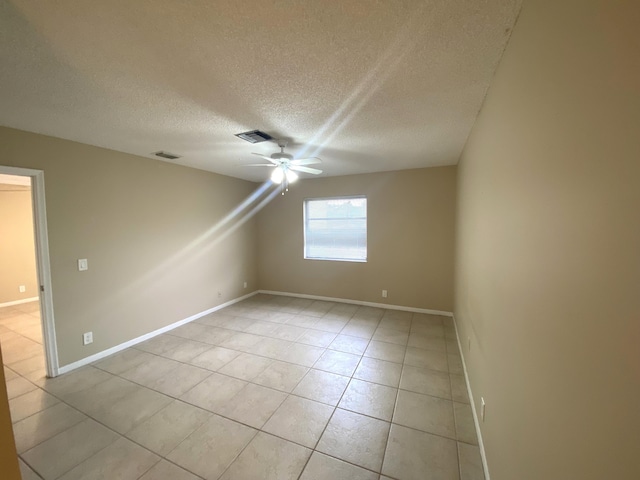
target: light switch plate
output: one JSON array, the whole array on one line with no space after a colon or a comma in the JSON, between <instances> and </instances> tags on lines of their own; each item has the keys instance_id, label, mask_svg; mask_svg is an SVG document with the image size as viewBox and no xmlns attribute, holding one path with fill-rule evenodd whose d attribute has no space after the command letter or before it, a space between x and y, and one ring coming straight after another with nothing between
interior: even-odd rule
<instances>
[{"instance_id":1,"label":"light switch plate","mask_svg":"<svg viewBox=\"0 0 640 480\"><path fill-rule=\"evenodd\" d=\"M88 260L86 259L78 259L78 270L80 271L84 271L88 270Z\"/></svg>"}]
</instances>

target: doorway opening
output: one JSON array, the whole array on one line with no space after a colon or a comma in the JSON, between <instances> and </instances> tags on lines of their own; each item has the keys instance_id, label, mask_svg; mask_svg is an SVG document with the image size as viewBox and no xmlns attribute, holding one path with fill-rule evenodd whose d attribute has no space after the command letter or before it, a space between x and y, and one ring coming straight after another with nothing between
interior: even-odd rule
<instances>
[{"instance_id":1,"label":"doorway opening","mask_svg":"<svg viewBox=\"0 0 640 480\"><path fill-rule=\"evenodd\" d=\"M0 344L2 348L7 383L16 394L30 382L36 383L45 376L54 377L58 375L58 361L55 334L48 247L44 190L44 172L37 170L0 166L0 227L1 235L0 268L3 273L0 282Z\"/></svg>"}]
</instances>

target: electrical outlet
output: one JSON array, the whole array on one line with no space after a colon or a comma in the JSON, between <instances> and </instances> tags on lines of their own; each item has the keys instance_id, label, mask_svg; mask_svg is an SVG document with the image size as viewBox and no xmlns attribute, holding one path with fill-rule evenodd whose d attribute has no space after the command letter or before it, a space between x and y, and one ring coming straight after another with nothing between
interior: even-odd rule
<instances>
[{"instance_id":1,"label":"electrical outlet","mask_svg":"<svg viewBox=\"0 0 640 480\"><path fill-rule=\"evenodd\" d=\"M26 286L22 285L20 285L19 288L19 292L22 293L26 292Z\"/></svg>"},{"instance_id":2,"label":"electrical outlet","mask_svg":"<svg viewBox=\"0 0 640 480\"><path fill-rule=\"evenodd\" d=\"M248 285L246 281L245 281L243 285L243 289L244 287L246 289Z\"/></svg>"},{"instance_id":3,"label":"electrical outlet","mask_svg":"<svg viewBox=\"0 0 640 480\"><path fill-rule=\"evenodd\" d=\"M92 332L87 332L83 334L83 345L86 345L84 346L91 344L93 341L93 336Z\"/></svg>"},{"instance_id":4,"label":"electrical outlet","mask_svg":"<svg viewBox=\"0 0 640 480\"><path fill-rule=\"evenodd\" d=\"M88 270L88 260L86 259L78 259L78 271L84 271Z\"/></svg>"},{"instance_id":5,"label":"electrical outlet","mask_svg":"<svg viewBox=\"0 0 640 480\"><path fill-rule=\"evenodd\" d=\"M481 397L481 419L483 423L485 419L485 402L483 397Z\"/></svg>"},{"instance_id":6,"label":"electrical outlet","mask_svg":"<svg viewBox=\"0 0 640 480\"><path fill-rule=\"evenodd\" d=\"M383 298L387 298L388 297L388 293L387 290L382 290L382 296Z\"/></svg>"}]
</instances>

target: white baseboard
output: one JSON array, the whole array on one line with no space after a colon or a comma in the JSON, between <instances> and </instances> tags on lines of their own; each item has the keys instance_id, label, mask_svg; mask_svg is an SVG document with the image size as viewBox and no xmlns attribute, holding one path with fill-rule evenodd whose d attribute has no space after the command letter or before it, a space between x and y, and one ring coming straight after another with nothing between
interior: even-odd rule
<instances>
[{"instance_id":1,"label":"white baseboard","mask_svg":"<svg viewBox=\"0 0 640 480\"><path fill-rule=\"evenodd\" d=\"M271 295L288 296L307 299L327 301L343 303L359 305L374 307L388 309L407 311L418 313L423 313L444 316L453 317L453 313L451 312L436 310L394 305L370 302L347 299L321 296L284 292L265 290L260 290L256 293L268 294Z\"/></svg>"},{"instance_id":2,"label":"white baseboard","mask_svg":"<svg viewBox=\"0 0 640 480\"><path fill-rule=\"evenodd\" d=\"M452 315L459 349L461 356L465 380L471 405L479 447L484 472L485 480L490 480L490 476L488 466L481 429L479 423L479 418L476 410L476 406L470 384L470 382L463 352L456 320L454 315Z\"/></svg>"},{"instance_id":3,"label":"white baseboard","mask_svg":"<svg viewBox=\"0 0 640 480\"><path fill-rule=\"evenodd\" d=\"M104 358L118 352L181 326L192 321L256 295L258 290L198 313L186 318L123 343L97 353L67 365L58 368L58 374L64 374Z\"/></svg>"},{"instance_id":4,"label":"white baseboard","mask_svg":"<svg viewBox=\"0 0 640 480\"><path fill-rule=\"evenodd\" d=\"M15 305L21 304L28 303L39 300L39 297L32 297L3 303L0 303L0 308Z\"/></svg>"}]
</instances>

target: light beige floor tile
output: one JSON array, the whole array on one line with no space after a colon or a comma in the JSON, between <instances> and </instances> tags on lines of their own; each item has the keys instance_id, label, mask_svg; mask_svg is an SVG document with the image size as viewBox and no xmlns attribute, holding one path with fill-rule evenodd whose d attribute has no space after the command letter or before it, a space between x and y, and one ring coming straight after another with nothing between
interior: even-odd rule
<instances>
[{"instance_id":1,"label":"light beige floor tile","mask_svg":"<svg viewBox=\"0 0 640 480\"><path fill-rule=\"evenodd\" d=\"M414 332L410 334L408 342L408 346L413 347L443 352L447 352L445 340L440 337L427 335L422 333Z\"/></svg>"},{"instance_id":2,"label":"light beige floor tile","mask_svg":"<svg viewBox=\"0 0 640 480\"><path fill-rule=\"evenodd\" d=\"M280 324L270 322L255 320L253 324L244 331L247 333L263 336L270 336L274 331L280 327Z\"/></svg>"},{"instance_id":3,"label":"light beige floor tile","mask_svg":"<svg viewBox=\"0 0 640 480\"><path fill-rule=\"evenodd\" d=\"M411 312L402 312L410 314L408 316L401 318L396 318L385 313L383 317L380 322L379 327L384 328L392 329L404 332L409 332L411 325Z\"/></svg>"},{"instance_id":4,"label":"light beige floor tile","mask_svg":"<svg viewBox=\"0 0 640 480\"><path fill-rule=\"evenodd\" d=\"M53 480L117 440L118 435L91 419L87 419L79 423L31 449L22 455L26 462L40 475L46 480Z\"/></svg>"},{"instance_id":5,"label":"light beige floor tile","mask_svg":"<svg viewBox=\"0 0 640 480\"><path fill-rule=\"evenodd\" d=\"M167 459L196 474L208 480L217 480L238 455L252 439L258 431L233 421L225 419L217 415L213 415L210 419L195 431L167 456Z\"/></svg>"},{"instance_id":6,"label":"light beige floor tile","mask_svg":"<svg viewBox=\"0 0 640 480\"><path fill-rule=\"evenodd\" d=\"M400 390L397 401L396 409L393 418L393 422L405 426L427 432L452 438L455 438L455 425L452 402L441 398Z\"/></svg>"},{"instance_id":7,"label":"light beige floor tile","mask_svg":"<svg viewBox=\"0 0 640 480\"><path fill-rule=\"evenodd\" d=\"M35 371L40 370L45 370L46 366L45 364L44 355L38 355L19 362L13 363L11 367L13 371L14 371L21 375L26 375Z\"/></svg>"},{"instance_id":8,"label":"light beige floor tile","mask_svg":"<svg viewBox=\"0 0 640 480\"><path fill-rule=\"evenodd\" d=\"M354 480L378 480L378 475L372 472L315 451L312 455L299 480L339 480L343 479Z\"/></svg>"},{"instance_id":9,"label":"light beige floor tile","mask_svg":"<svg viewBox=\"0 0 640 480\"><path fill-rule=\"evenodd\" d=\"M477 446L478 442L472 410L470 405L454 402L455 421L456 437L459 441L475 445Z\"/></svg>"},{"instance_id":10,"label":"light beige floor tile","mask_svg":"<svg viewBox=\"0 0 640 480\"><path fill-rule=\"evenodd\" d=\"M38 387L29 381L21 377L18 377L13 379L5 382L9 400L10 399L17 397L34 390L38 388Z\"/></svg>"},{"instance_id":11,"label":"light beige floor tile","mask_svg":"<svg viewBox=\"0 0 640 480\"><path fill-rule=\"evenodd\" d=\"M382 473L391 477L406 480L459 480L456 446L456 442L452 440L397 425L392 425L386 450Z\"/></svg>"},{"instance_id":12,"label":"light beige floor tile","mask_svg":"<svg viewBox=\"0 0 640 480\"><path fill-rule=\"evenodd\" d=\"M336 333L325 332L318 330L308 329L302 336L298 338L297 342L318 347L324 348L328 347L331 343L336 337Z\"/></svg>"},{"instance_id":13,"label":"light beige floor tile","mask_svg":"<svg viewBox=\"0 0 640 480\"><path fill-rule=\"evenodd\" d=\"M126 436L157 454L165 456L177 446L194 431L210 418L212 414L206 411L180 401L174 401L126 434Z\"/></svg>"},{"instance_id":14,"label":"light beige floor tile","mask_svg":"<svg viewBox=\"0 0 640 480\"><path fill-rule=\"evenodd\" d=\"M400 384L400 389L408 390L413 392L435 396L451 400L451 392L449 376L447 373L429 369L416 367L409 365L404 365L402 372L402 378Z\"/></svg>"},{"instance_id":15,"label":"light beige floor tile","mask_svg":"<svg viewBox=\"0 0 640 480\"><path fill-rule=\"evenodd\" d=\"M83 462L62 476L60 480L108 479L129 480L136 480L161 459L159 457L140 446L120 436L119 439Z\"/></svg>"},{"instance_id":16,"label":"light beige floor tile","mask_svg":"<svg viewBox=\"0 0 640 480\"><path fill-rule=\"evenodd\" d=\"M318 300L314 300L312 304L308 306L303 310L302 314L318 317L322 317L333 308L337 304L334 302Z\"/></svg>"},{"instance_id":17,"label":"light beige floor tile","mask_svg":"<svg viewBox=\"0 0 640 480\"><path fill-rule=\"evenodd\" d=\"M141 385L149 385L153 383L159 378L163 377L171 371L179 366L181 362L154 355L153 357L145 362L122 373L119 375L124 378Z\"/></svg>"},{"instance_id":18,"label":"light beige floor tile","mask_svg":"<svg viewBox=\"0 0 640 480\"><path fill-rule=\"evenodd\" d=\"M233 330L216 327L205 326L205 327L198 335L193 337L192 340L194 340L212 345L219 345L234 336L238 332Z\"/></svg>"},{"instance_id":19,"label":"light beige floor tile","mask_svg":"<svg viewBox=\"0 0 640 480\"><path fill-rule=\"evenodd\" d=\"M347 376L351 376L357 367L361 357L357 355L331 350L326 350L314 365L315 369L326 371L337 374Z\"/></svg>"},{"instance_id":20,"label":"light beige floor tile","mask_svg":"<svg viewBox=\"0 0 640 480\"><path fill-rule=\"evenodd\" d=\"M204 316L194 320L194 323L198 323L210 326L219 326L220 323L223 323L231 319L236 318L235 316L223 313L219 311Z\"/></svg>"},{"instance_id":21,"label":"light beige floor tile","mask_svg":"<svg viewBox=\"0 0 640 480\"><path fill-rule=\"evenodd\" d=\"M394 363L367 357L363 357L354 373L354 378L397 388L399 384L402 370L402 365Z\"/></svg>"},{"instance_id":22,"label":"light beige floor tile","mask_svg":"<svg viewBox=\"0 0 640 480\"><path fill-rule=\"evenodd\" d=\"M443 326L443 316L431 314L423 313L419 313L415 312L412 317L412 329L417 326Z\"/></svg>"},{"instance_id":23,"label":"light beige floor tile","mask_svg":"<svg viewBox=\"0 0 640 480\"><path fill-rule=\"evenodd\" d=\"M452 396L453 400L457 402L470 404L470 401L466 384L465 379L463 375L459 375L452 374L450 377Z\"/></svg>"},{"instance_id":24,"label":"light beige floor tile","mask_svg":"<svg viewBox=\"0 0 640 480\"><path fill-rule=\"evenodd\" d=\"M310 400L294 396L289 396L282 404L265 425L262 429L267 432L300 444L310 448L314 448L333 412L334 408L324 404Z\"/></svg>"},{"instance_id":25,"label":"light beige floor tile","mask_svg":"<svg viewBox=\"0 0 640 480\"><path fill-rule=\"evenodd\" d=\"M162 353L162 356L181 362L188 362L192 359L211 348L210 344L200 342L192 340L184 340L181 344Z\"/></svg>"},{"instance_id":26,"label":"light beige floor tile","mask_svg":"<svg viewBox=\"0 0 640 480\"><path fill-rule=\"evenodd\" d=\"M110 407L104 408L102 407L93 411L89 415L116 431L123 434L129 431L137 425L150 417L170 403L173 400L169 397L144 387L138 387L135 391L115 402Z\"/></svg>"},{"instance_id":27,"label":"light beige floor tile","mask_svg":"<svg viewBox=\"0 0 640 480\"><path fill-rule=\"evenodd\" d=\"M241 390L222 407L220 409L219 413L224 416L253 427L260 429L283 402L288 394L250 383Z\"/></svg>"},{"instance_id":28,"label":"light beige floor tile","mask_svg":"<svg viewBox=\"0 0 640 480\"><path fill-rule=\"evenodd\" d=\"M458 442L457 444L458 448L458 452L460 472L460 480L484 480L485 478L479 447L474 445Z\"/></svg>"},{"instance_id":29,"label":"light beige floor tile","mask_svg":"<svg viewBox=\"0 0 640 480\"><path fill-rule=\"evenodd\" d=\"M105 410L110 408L117 402L141 387L130 381L114 376L107 380L93 387L78 391L68 395L64 400L69 404L90 415L102 409Z\"/></svg>"},{"instance_id":30,"label":"light beige floor tile","mask_svg":"<svg viewBox=\"0 0 640 480\"><path fill-rule=\"evenodd\" d=\"M398 363L402 363L405 356L406 347L399 345L391 344L383 342L371 341L368 346L363 356Z\"/></svg>"},{"instance_id":31,"label":"light beige floor tile","mask_svg":"<svg viewBox=\"0 0 640 480\"><path fill-rule=\"evenodd\" d=\"M376 329L376 325L368 325L362 324L357 322L357 320L351 319L347 324L341 331L340 333L346 335L360 337L366 339L371 339Z\"/></svg>"},{"instance_id":32,"label":"light beige floor tile","mask_svg":"<svg viewBox=\"0 0 640 480\"><path fill-rule=\"evenodd\" d=\"M224 328L236 331L244 332L248 330L257 320L247 318L243 318L239 316L233 317L223 320L219 321L217 327Z\"/></svg>"},{"instance_id":33,"label":"light beige floor tile","mask_svg":"<svg viewBox=\"0 0 640 480\"><path fill-rule=\"evenodd\" d=\"M216 371L240 355L241 352L220 347L212 347L212 348L200 354L188 362L193 365L213 371Z\"/></svg>"},{"instance_id":34,"label":"light beige floor tile","mask_svg":"<svg viewBox=\"0 0 640 480\"><path fill-rule=\"evenodd\" d=\"M448 369L451 374L457 374L462 375L464 374L464 370L461 358L459 355L453 354L447 354L448 364Z\"/></svg>"},{"instance_id":35,"label":"light beige floor tile","mask_svg":"<svg viewBox=\"0 0 640 480\"><path fill-rule=\"evenodd\" d=\"M296 480L299 476L311 454L311 450L279 438L260 432L232 464L220 480L234 480L238 479L249 480Z\"/></svg>"},{"instance_id":36,"label":"light beige floor tile","mask_svg":"<svg viewBox=\"0 0 640 480\"><path fill-rule=\"evenodd\" d=\"M183 338L168 334L162 334L144 342L135 345L136 349L151 353L158 355L170 349L178 346L183 342Z\"/></svg>"},{"instance_id":37,"label":"light beige floor tile","mask_svg":"<svg viewBox=\"0 0 640 480\"><path fill-rule=\"evenodd\" d=\"M304 328L305 329L313 328L314 325L318 322L319 318L316 316L312 316L300 314L296 315L287 322L287 325L290 325Z\"/></svg>"},{"instance_id":38,"label":"light beige floor tile","mask_svg":"<svg viewBox=\"0 0 640 480\"><path fill-rule=\"evenodd\" d=\"M54 395L65 398L74 393L85 389L92 388L107 380L113 378L113 375L91 366L87 366L55 378L45 378L38 382L40 387Z\"/></svg>"},{"instance_id":39,"label":"light beige floor tile","mask_svg":"<svg viewBox=\"0 0 640 480\"><path fill-rule=\"evenodd\" d=\"M340 408L388 421L392 418L397 393L397 389L356 379L352 379L343 396L338 406Z\"/></svg>"},{"instance_id":40,"label":"light beige floor tile","mask_svg":"<svg viewBox=\"0 0 640 480\"><path fill-rule=\"evenodd\" d=\"M310 369L309 368L285 362L273 361L265 370L252 380L255 383L275 389L287 392L291 392Z\"/></svg>"},{"instance_id":41,"label":"light beige floor tile","mask_svg":"<svg viewBox=\"0 0 640 480\"><path fill-rule=\"evenodd\" d=\"M19 458L19 466L21 474L22 480L41 480L41 477L36 474L23 460Z\"/></svg>"},{"instance_id":42,"label":"light beige floor tile","mask_svg":"<svg viewBox=\"0 0 640 480\"><path fill-rule=\"evenodd\" d=\"M405 346L407 343L409 335L408 332L404 332L399 330L380 327L378 327L373 336L373 340L383 342L396 344Z\"/></svg>"},{"instance_id":43,"label":"light beige floor tile","mask_svg":"<svg viewBox=\"0 0 640 480\"><path fill-rule=\"evenodd\" d=\"M306 398L335 406L339 401L349 382L349 378L327 372L311 369L293 391L293 394Z\"/></svg>"},{"instance_id":44,"label":"light beige floor tile","mask_svg":"<svg viewBox=\"0 0 640 480\"><path fill-rule=\"evenodd\" d=\"M171 370L163 376L148 384L149 388L173 397L178 397L195 386L209 376L212 372L208 370L190 365L181 364L176 368Z\"/></svg>"},{"instance_id":45,"label":"light beige floor tile","mask_svg":"<svg viewBox=\"0 0 640 480\"><path fill-rule=\"evenodd\" d=\"M16 423L13 427L16 446L18 453L22 453L44 441L77 424L87 418L86 416L77 410L63 403L58 404L24 419Z\"/></svg>"},{"instance_id":46,"label":"light beige floor tile","mask_svg":"<svg viewBox=\"0 0 640 480\"><path fill-rule=\"evenodd\" d=\"M110 373L118 375L139 365L152 359L153 355L143 351L132 348L130 348L105 358L105 359L95 363L94 366Z\"/></svg>"},{"instance_id":47,"label":"light beige floor tile","mask_svg":"<svg viewBox=\"0 0 640 480\"><path fill-rule=\"evenodd\" d=\"M270 337L277 338L284 340L291 341L296 341L301 335L305 333L306 329L305 328L287 324L283 324L269 334Z\"/></svg>"},{"instance_id":48,"label":"light beige floor tile","mask_svg":"<svg viewBox=\"0 0 640 480\"><path fill-rule=\"evenodd\" d=\"M320 319L319 319L313 327L314 329L331 333L338 333L345 327L348 322L348 318L325 317Z\"/></svg>"},{"instance_id":49,"label":"light beige floor tile","mask_svg":"<svg viewBox=\"0 0 640 480\"><path fill-rule=\"evenodd\" d=\"M251 353L257 355L273 359L280 359L284 357L286 352L294 343L290 341L274 338L265 338L251 349Z\"/></svg>"},{"instance_id":50,"label":"light beige floor tile","mask_svg":"<svg viewBox=\"0 0 640 480\"><path fill-rule=\"evenodd\" d=\"M369 342L369 340L363 338L340 334L339 333L328 348L330 349L352 354L362 355L366 349Z\"/></svg>"},{"instance_id":51,"label":"light beige floor tile","mask_svg":"<svg viewBox=\"0 0 640 480\"><path fill-rule=\"evenodd\" d=\"M252 348L266 337L245 333L236 333L227 339L219 343L218 346L230 349L242 351L251 351Z\"/></svg>"},{"instance_id":52,"label":"light beige floor tile","mask_svg":"<svg viewBox=\"0 0 640 480\"><path fill-rule=\"evenodd\" d=\"M411 333L416 333L423 334L428 336L435 337L445 338L445 331L443 325L429 324L416 324L414 321L412 324Z\"/></svg>"},{"instance_id":53,"label":"light beige floor tile","mask_svg":"<svg viewBox=\"0 0 640 480\"><path fill-rule=\"evenodd\" d=\"M317 446L317 450L321 452L374 471L379 471L381 467L390 424L383 421L343 410L337 408Z\"/></svg>"},{"instance_id":54,"label":"light beige floor tile","mask_svg":"<svg viewBox=\"0 0 640 480\"><path fill-rule=\"evenodd\" d=\"M200 477L198 477L175 465L165 460L162 460L141 477L140 480L199 480Z\"/></svg>"},{"instance_id":55,"label":"light beige floor tile","mask_svg":"<svg viewBox=\"0 0 640 480\"><path fill-rule=\"evenodd\" d=\"M386 310L379 308L375 307L363 306L359 306L357 311L354 314L354 318L361 319L380 320L383 316Z\"/></svg>"},{"instance_id":56,"label":"light beige floor tile","mask_svg":"<svg viewBox=\"0 0 640 480\"><path fill-rule=\"evenodd\" d=\"M333 314L342 314L352 316L358 311L359 305L352 304L348 303L342 303L336 302L334 306L330 309L328 313Z\"/></svg>"},{"instance_id":57,"label":"light beige floor tile","mask_svg":"<svg viewBox=\"0 0 640 480\"><path fill-rule=\"evenodd\" d=\"M263 357L247 353L243 353L228 363L223 367L219 369L219 373L220 373L244 380L249 381L253 379L263 372L274 360Z\"/></svg>"},{"instance_id":58,"label":"light beige floor tile","mask_svg":"<svg viewBox=\"0 0 640 480\"><path fill-rule=\"evenodd\" d=\"M458 344L457 338L449 338L451 339L446 339L446 350L448 354L457 355L455 356L460 356L460 352Z\"/></svg>"},{"instance_id":59,"label":"light beige floor tile","mask_svg":"<svg viewBox=\"0 0 640 480\"><path fill-rule=\"evenodd\" d=\"M8 381L18 377L21 376L17 374L17 373L6 366L4 366L4 369L5 381Z\"/></svg>"},{"instance_id":60,"label":"light beige floor tile","mask_svg":"<svg viewBox=\"0 0 640 480\"><path fill-rule=\"evenodd\" d=\"M247 384L247 382L234 378L216 373L212 373L209 377L181 396L180 399L186 402L213 412L218 411L238 392Z\"/></svg>"},{"instance_id":61,"label":"light beige floor tile","mask_svg":"<svg viewBox=\"0 0 640 480\"><path fill-rule=\"evenodd\" d=\"M204 325L192 322L183 325L179 327L172 329L168 334L185 339L197 340L203 336L207 331L208 328L216 328L214 327L208 327Z\"/></svg>"},{"instance_id":62,"label":"light beige floor tile","mask_svg":"<svg viewBox=\"0 0 640 480\"><path fill-rule=\"evenodd\" d=\"M446 353L431 350L427 350L414 347L408 347L406 353L404 362L405 364L421 368L426 368L445 372L449 371Z\"/></svg>"},{"instance_id":63,"label":"light beige floor tile","mask_svg":"<svg viewBox=\"0 0 640 480\"><path fill-rule=\"evenodd\" d=\"M307 367L312 367L325 351L325 349L318 347L300 344L301 343L294 343L287 348L279 359L280 360L296 364Z\"/></svg>"},{"instance_id":64,"label":"light beige floor tile","mask_svg":"<svg viewBox=\"0 0 640 480\"><path fill-rule=\"evenodd\" d=\"M60 402L54 397L47 393L42 389L36 388L36 389L18 397L13 398L9 402L11 418L13 423L17 422L34 414L44 410Z\"/></svg>"}]
</instances>

